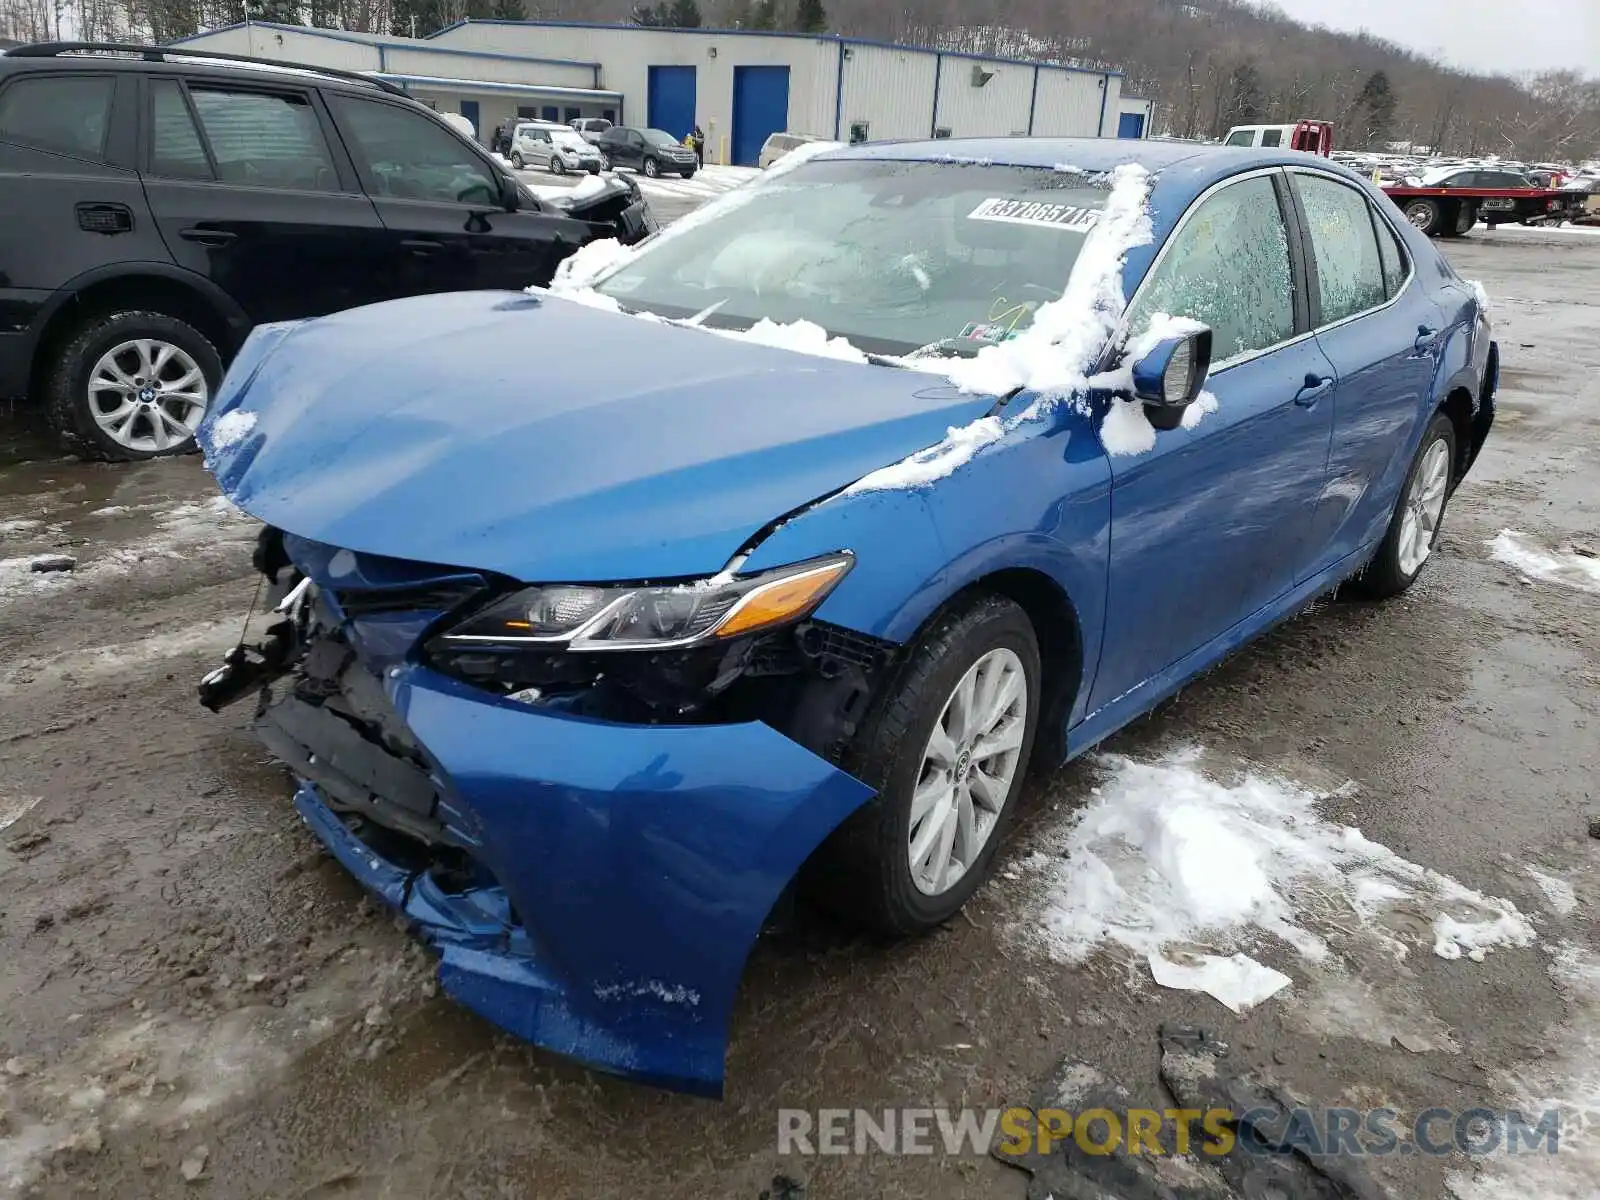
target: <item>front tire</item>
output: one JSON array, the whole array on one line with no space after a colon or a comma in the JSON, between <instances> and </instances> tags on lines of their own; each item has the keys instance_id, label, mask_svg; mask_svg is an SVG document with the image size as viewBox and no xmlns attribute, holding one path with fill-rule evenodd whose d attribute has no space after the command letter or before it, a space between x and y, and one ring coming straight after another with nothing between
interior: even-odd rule
<instances>
[{"instance_id":1,"label":"front tire","mask_svg":"<svg viewBox=\"0 0 1600 1200\"><path fill-rule=\"evenodd\" d=\"M659 177L661 173L660 165L656 159L647 157L643 163L643 173L648 177L654 179Z\"/></svg>"},{"instance_id":2,"label":"front tire","mask_svg":"<svg viewBox=\"0 0 1600 1200\"><path fill-rule=\"evenodd\" d=\"M108 461L133 461L190 452L195 449L194 434L224 374L220 356L208 339L190 325L169 315L147 311L124 311L92 318L79 327L60 350L46 383L46 414L65 450L83 457Z\"/></svg>"},{"instance_id":3,"label":"front tire","mask_svg":"<svg viewBox=\"0 0 1600 1200\"><path fill-rule=\"evenodd\" d=\"M1381 600L1402 594L1416 581L1430 557L1445 511L1457 456L1454 424L1442 411L1431 419L1399 496L1386 536L1365 571L1353 583L1354 591L1368 599Z\"/></svg>"},{"instance_id":4,"label":"front tire","mask_svg":"<svg viewBox=\"0 0 1600 1200\"><path fill-rule=\"evenodd\" d=\"M520 170L525 169L525 161L520 152L514 152L511 156L511 162L515 169Z\"/></svg>"},{"instance_id":5,"label":"front tire","mask_svg":"<svg viewBox=\"0 0 1600 1200\"><path fill-rule=\"evenodd\" d=\"M564 162L557 155L552 155L548 161L548 169L551 174L556 175L564 175L566 170Z\"/></svg>"},{"instance_id":6,"label":"front tire","mask_svg":"<svg viewBox=\"0 0 1600 1200\"><path fill-rule=\"evenodd\" d=\"M955 915L987 877L1014 809L1033 744L1042 697L1039 649L1033 626L1019 605L999 595L977 595L954 605L938 616L885 686L847 755L846 768L878 795L841 825L807 865L801 885L809 897L847 920L893 936L923 935Z\"/></svg>"}]
</instances>

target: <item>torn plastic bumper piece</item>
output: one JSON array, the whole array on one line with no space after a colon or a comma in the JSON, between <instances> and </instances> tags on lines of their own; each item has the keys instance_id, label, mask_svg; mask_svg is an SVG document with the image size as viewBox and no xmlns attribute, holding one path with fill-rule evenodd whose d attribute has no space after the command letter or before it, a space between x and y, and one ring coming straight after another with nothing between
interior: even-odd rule
<instances>
[{"instance_id":1,"label":"torn plastic bumper piece","mask_svg":"<svg viewBox=\"0 0 1600 1200\"><path fill-rule=\"evenodd\" d=\"M343 822L311 782L303 782L294 802L311 829L363 884L406 917L441 956L439 979L446 993L515 1035L598 1069L697 1094L721 1096L730 1018L746 959L773 905L808 855L843 819L872 795L871 789L763 724L637 727L583 719L495 697L421 666L392 667L384 683L394 705L438 769L439 817L481 870L478 881L408 867L382 854Z\"/></svg>"}]
</instances>

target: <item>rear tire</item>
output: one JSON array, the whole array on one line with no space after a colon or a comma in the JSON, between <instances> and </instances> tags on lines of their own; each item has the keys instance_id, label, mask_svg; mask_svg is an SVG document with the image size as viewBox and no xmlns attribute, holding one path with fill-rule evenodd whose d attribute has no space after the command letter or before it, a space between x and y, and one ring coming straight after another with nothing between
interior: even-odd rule
<instances>
[{"instance_id":1,"label":"rear tire","mask_svg":"<svg viewBox=\"0 0 1600 1200\"><path fill-rule=\"evenodd\" d=\"M134 461L191 452L196 449L192 432L215 396L224 372L220 356L209 340L187 323L167 315L148 311L125 311L90 318L56 351L57 360L49 369L45 390L46 415L64 449L81 457L106 461ZM118 347L141 342L157 347L170 347L152 402L144 406L141 393L130 388L125 403L142 409L120 428L124 441L115 436L118 391L103 385L91 393L91 384L116 368L105 363ZM202 376L182 389L172 386L187 378L189 366ZM138 361L138 351L125 351L122 360L130 365ZM157 348L153 357L160 358L164 352ZM174 419L162 420L163 411Z\"/></svg>"},{"instance_id":2,"label":"rear tire","mask_svg":"<svg viewBox=\"0 0 1600 1200\"><path fill-rule=\"evenodd\" d=\"M1419 198L1407 202L1403 211L1408 221L1421 232L1429 236L1437 235L1443 223L1440 205L1435 200Z\"/></svg>"},{"instance_id":3,"label":"rear tire","mask_svg":"<svg viewBox=\"0 0 1600 1200\"><path fill-rule=\"evenodd\" d=\"M1352 591L1366 599L1383 600L1402 594L1415 582L1431 557L1449 497L1457 460L1455 427L1449 416L1440 411L1431 419L1401 490L1385 538L1362 574L1352 580Z\"/></svg>"},{"instance_id":4,"label":"rear tire","mask_svg":"<svg viewBox=\"0 0 1600 1200\"><path fill-rule=\"evenodd\" d=\"M923 935L954 916L987 877L1014 811L1032 749L1043 696L1038 641L1025 611L1006 597L982 593L960 601L938 615L884 686L847 755L844 767L878 794L837 829L806 865L800 885L810 899L848 921L891 936ZM951 843L943 846L948 867L914 868L918 836L929 834L951 812L956 812ZM957 690L974 671L979 671L971 705L961 710ZM1019 688L1020 707L1000 705L1003 689ZM941 772L935 744L941 742L953 766ZM1004 743L1013 748L984 755L983 749ZM962 783L966 784L967 808L961 809ZM986 716L995 712L1003 714L991 725ZM913 802L923 810L914 820Z\"/></svg>"}]
</instances>

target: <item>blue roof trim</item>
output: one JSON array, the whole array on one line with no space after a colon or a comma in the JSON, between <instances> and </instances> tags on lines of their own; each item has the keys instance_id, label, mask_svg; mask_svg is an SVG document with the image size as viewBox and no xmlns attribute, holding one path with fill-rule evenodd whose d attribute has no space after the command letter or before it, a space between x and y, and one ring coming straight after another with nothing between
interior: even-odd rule
<instances>
[{"instance_id":1,"label":"blue roof trim","mask_svg":"<svg viewBox=\"0 0 1600 1200\"><path fill-rule=\"evenodd\" d=\"M602 64L592 61L519 55L426 45L428 39L400 40L378 36L359 36L341 31L263 21L252 21L252 27L300 34L386 50L409 50L485 60L571 67L597 71ZM165 45L172 46L198 41L219 33L245 28L245 22L236 23L172 40Z\"/></svg>"},{"instance_id":2,"label":"blue roof trim","mask_svg":"<svg viewBox=\"0 0 1600 1200\"><path fill-rule=\"evenodd\" d=\"M551 85L483 81L382 71L364 73L386 81L439 90L462 92L484 91L593 100L599 102L621 101L623 95L618 92Z\"/></svg>"},{"instance_id":3,"label":"blue roof trim","mask_svg":"<svg viewBox=\"0 0 1600 1200\"><path fill-rule=\"evenodd\" d=\"M680 35L758 37L806 40L821 43L889 49L903 52L925 54L983 62L1060 71L1064 73L1124 77L1122 70L1080 67L993 55L986 55L831 34L815 34L787 31L769 31L715 28L671 29L606 22L543 20L512 20L492 18L464 18L428 35L427 40L432 40L463 26L519 26L634 31Z\"/></svg>"}]
</instances>

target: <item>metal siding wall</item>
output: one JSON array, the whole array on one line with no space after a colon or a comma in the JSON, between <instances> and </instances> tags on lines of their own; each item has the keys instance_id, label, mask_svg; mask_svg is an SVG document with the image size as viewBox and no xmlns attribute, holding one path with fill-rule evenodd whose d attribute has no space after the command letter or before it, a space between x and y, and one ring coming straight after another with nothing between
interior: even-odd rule
<instances>
[{"instance_id":1,"label":"metal siding wall","mask_svg":"<svg viewBox=\"0 0 1600 1200\"><path fill-rule=\"evenodd\" d=\"M1074 137L1093 137L1099 135L1102 97L1101 76L1060 70L1044 69L1040 73L1034 128L1035 136ZM1116 110L1113 99L1107 101L1107 119L1114 123Z\"/></svg>"},{"instance_id":2,"label":"metal siding wall","mask_svg":"<svg viewBox=\"0 0 1600 1200\"><path fill-rule=\"evenodd\" d=\"M868 121L871 140L930 137L937 70L934 54L872 46L849 45L843 68L842 110L838 133L840 140L848 140L851 122ZM833 133L831 117L823 133L831 137Z\"/></svg>"},{"instance_id":3,"label":"metal siding wall","mask_svg":"<svg viewBox=\"0 0 1600 1200\"><path fill-rule=\"evenodd\" d=\"M379 70L379 57L375 46L282 30L253 26L222 31L191 40L174 49L180 52L184 48L223 53L246 54L257 57L356 71Z\"/></svg>"},{"instance_id":4,"label":"metal siding wall","mask_svg":"<svg viewBox=\"0 0 1600 1200\"><path fill-rule=\"evenodd\" d=\"M563 66L533 62L475 59L454 54L442 54L424 49L389 47L385 53L388 72L428 76L592 89L594 75L593 68L581 66Z\"/></svg>"},{"instance_id":5,"label":"metal siding wall","mask_svg":"<svg viewBox=\"0 0 1600 1200\"><path fill-rule=\"evenodd\" d=\"M945 56L940 74L937 126L950 128L954 137L983 136L1004 136L1027 133L1029 106L1032 93L1034 72L1031 66L975 60ZM972 86L974 65L994 76L981 88Z\"/></svg>"},{"instance_id":6,"label":"metal siding wall","mask_svg":"<svg viewBox=\"0 0 1600 1200\"><path fill-rule=\"evenodd\" d=\"M475 22L454 29L432 40L447 47L602 62L600 87L624 93L624 118L630 125L645 122L648 110L648 68L652 65L683 65L697 68L697 119L708 135L708 161L723 161L724 146L731 150L734 67L748 65L790 66L789 124L792 131L832 137L834 120L836 44L809 39L676 32L632 27L590 29L531 25L503 25Z\"/></svg>"}]
</instances>

